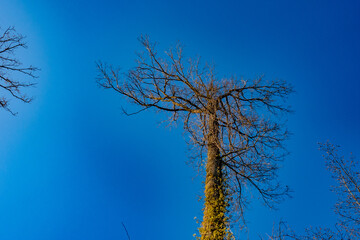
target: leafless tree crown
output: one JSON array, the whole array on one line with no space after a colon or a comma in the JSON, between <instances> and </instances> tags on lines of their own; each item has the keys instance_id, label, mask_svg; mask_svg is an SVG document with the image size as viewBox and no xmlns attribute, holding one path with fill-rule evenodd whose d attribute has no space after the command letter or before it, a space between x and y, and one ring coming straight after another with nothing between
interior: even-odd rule
<instances>
[{"instance_id":1,"label":"leafless tree crown","mask_svg":"<svg viewBox=\"0 0 360 240\"><path fill-rule=\"evenodd\" d=\"M360 239L360 177L359 164L353 156L346 158L338 153L339 147L328 142L324 144L320 144L320 149L323 151L327 166L333 177L336 180L337 184L331 188L337 195L338 199L334 210L339 217L339 226L354 239Z\"/></svg>"},{"instance_id":2,"label":"leafless tree crown","mask_svg":"<svg viewBox=\"0 0 360 240\"><path fill-rule=\"evenodd\" d=\"M311 227L306 229L304 234L298 234L293 231L286 223L280 222L276 228L273 228L273 231L271 235L267 235L267 237L260 237L261 240L266 240L264 239L271 240L355 240L340 229L336 227L334 229L326 228L319 228L321 227L315 228Z\"/></svg>"},{"instance_id":3,"label":"leafless tree crown","mask_svg":"<svg viewBox=\"0 0 360 240\"><path fill-rule=\"evenodd\" d=\"M359 164L354 157L346 158L339 154L339 146L327 142L325 143L320 143L319 145L325 159L327 167L336 183L332 188L333 192L335 192L338 199L334 209L338 217L338 221L332 229L328 228L313 228L313 227L306 229L305 234L296 234L285 224L281 222L278 227L267 239L272 240L343 240L351 240L360 239L360 179Z\"/></svg>"},{"instance_id":4,"label":"leafless tree crown","mask_svg":"<svg viewBox=\"0 0 360 240\"><path fill-rule=\"evenodd\" d=\"M200 59L185 59L183 55L183 49L180 44L165 52L164 58L159 55L156 49L156 44L150 42L148 37L140 37L140 42L145 49L144 53L138 54L136 67L124 73L113 67L99 62L97 66L99 71L98 82L102 87L112 89L116 91L140 107L140 111L151 108L170 113L169 123L181 121L190 138L190 146L194 147L198 165L204 165L206 150L210 141L219 149L224 173L227 179L227 188L233 198L232 204L241 214L245 202L245 193L249 185L258 192L267 205L271 206L287 192L287 188L280 187L276 180L276 171L278 167L278 162L283 156L283 140L287 139L288 133L277 120L279 113L289 112L289 108L283 104L287 96L293 91L291 87L283 81L266 81L261 77L254 80L239 79L235 77L227 78L218 78L213 67L207 64L201 64ZM216 123L218 132L212 134L209 130L209 120ZM214 136L218 136L216 140L209 139Z\"/></svg>"},{"instance_id":5,"label":"leafless tree crown","mask_svg":"<svg viewBox=\"0 0 360 240\"><path fill-rule=\"evenodd\" d=\"M33 74L38 69L32 66L23 67L21 62L16 58L15 53L17 49L24 48L28 48L24 40L25 37L15 31L14 27L8 27L4 32L0 32L0 87L3 91L0 96L0 107L14 114L15 114L9 107L9 98L13 97L14 98L27 103L31 102L32 98L28 97L23 91L25 87L26 88L34 85L34 83L30 81L26 81L21 78L25 77L32 79L37 77Z\"/></svg>"}]
</instances>

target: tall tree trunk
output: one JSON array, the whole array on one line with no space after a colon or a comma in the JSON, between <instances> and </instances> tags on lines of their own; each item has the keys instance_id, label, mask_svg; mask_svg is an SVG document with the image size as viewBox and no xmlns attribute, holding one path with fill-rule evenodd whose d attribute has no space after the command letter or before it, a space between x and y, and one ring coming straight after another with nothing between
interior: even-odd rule
<instances>
[{"instance_id":1,"label":"tall tree trunk","mask_svg":"<svg viewBox=\"0 0 360 240\"><path fill-rule=\"evenodd\" d=\"M201 240L224 240L226 236L226 203L224 189L224 181L222 173L222 167L219 146L219 128L216 116L216 111L211 115L209 117L209 121L208 125L209 129L208 136L208 157L206 165L205 199L205 206L202 227L200 228Z\"/></svg>"}]
</instances>

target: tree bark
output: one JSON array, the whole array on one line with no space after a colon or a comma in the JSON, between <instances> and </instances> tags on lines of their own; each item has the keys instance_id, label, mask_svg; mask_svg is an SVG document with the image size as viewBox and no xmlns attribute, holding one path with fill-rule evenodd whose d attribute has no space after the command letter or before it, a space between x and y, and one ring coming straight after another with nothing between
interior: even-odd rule
<instances>
[{"instance_id":1,"label":"tree bark","mask_svg":"<svg viewBox=\"0 0 360 240\"><path fill-rule=\"evenodd\" d=\"M202 226L200 230L201 240L224 240L226 235L226 202L224 190L224 181L222 173L222 167L219 146L219 128L215 110L209 117L209 121L208 125L209 129L208 136L208 157L206 165L205 197L205 206Z\"/></svg>"}]
</instances>

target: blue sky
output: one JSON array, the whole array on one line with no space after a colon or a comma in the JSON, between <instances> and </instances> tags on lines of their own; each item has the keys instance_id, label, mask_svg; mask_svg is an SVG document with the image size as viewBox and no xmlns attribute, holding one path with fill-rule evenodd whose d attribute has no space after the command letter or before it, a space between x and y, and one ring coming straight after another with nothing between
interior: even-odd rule
<instances>
[{"instance_id":1,"label":"blue sky","mask_svg":"<svg viewBox=\"0 0 360 240\"><path fill-rule=\"evenodd\" d=\"M12 109L20 113L15 118L3 110L0 114L0 238L12 240L73 239L127 239L121 223L125 224L132 239L191 239L198 226L193 217L201 218L202 203L197 200L202 193L202 180L191 167L187 165L187 148L181 128L166 129L160 122L166 117L160 113L148 112L129 118L121 114L121 106L132 109L131 105L115 93L101 89L95 83L96 72L95 61L101 60L121 66L125 70L134 65L135 52L141 50L137 37L147 33L163 50L180 41L184 44L186 56L201 56L204 60L215 63L219 74L226 76L234 74L247 78L255 78L263 74L269 79L283 79L294 85L296 92L289 100L295 112L288 117L288 128L293 134L287 143L290 154L286 159L280 172L280 181L293 189L293 197L280 205L278 211L270 211L254 198L246 213L249 222L247 236L253 238L271 231L274 223L282 219L299 232L308 226L332 226L337 220L331 209L337 198L328 190L332 182L317 147L317 142L329 140L342 146L345 153L352 152L359 157L360 115L360 1L139 1L88 1L2 0L0 7L0 27L15 26L17 31L27 36L28 49L17 54L25 64L32 64L40 68L37 87L28 91L36 98L30 106L12 101Z\"/></svg>"}]
</instances>

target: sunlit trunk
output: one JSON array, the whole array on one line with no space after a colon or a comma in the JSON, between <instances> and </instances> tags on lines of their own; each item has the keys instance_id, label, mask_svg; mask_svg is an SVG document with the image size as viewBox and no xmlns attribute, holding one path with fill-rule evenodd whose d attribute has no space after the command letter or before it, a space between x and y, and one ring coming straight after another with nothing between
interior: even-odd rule
<instances>
[{"instance_id":1,"label":"sunlit trunk","mask_svg":"<svg viewBox=\"0 0 360 240\"><path fill-rule=\"evenodd\" d=\"M220 157L219 142L219 127L215 114L210 116L208 125L209 129L208 136L208 157L206 167L205 197L205 206L203 220L201 228L200 227L201 240L224 240L226 235L226 219L225 215L226 211L226 204L224 190L224 181L222 173L222 166Z\"/></svg>"}]
</instances>

